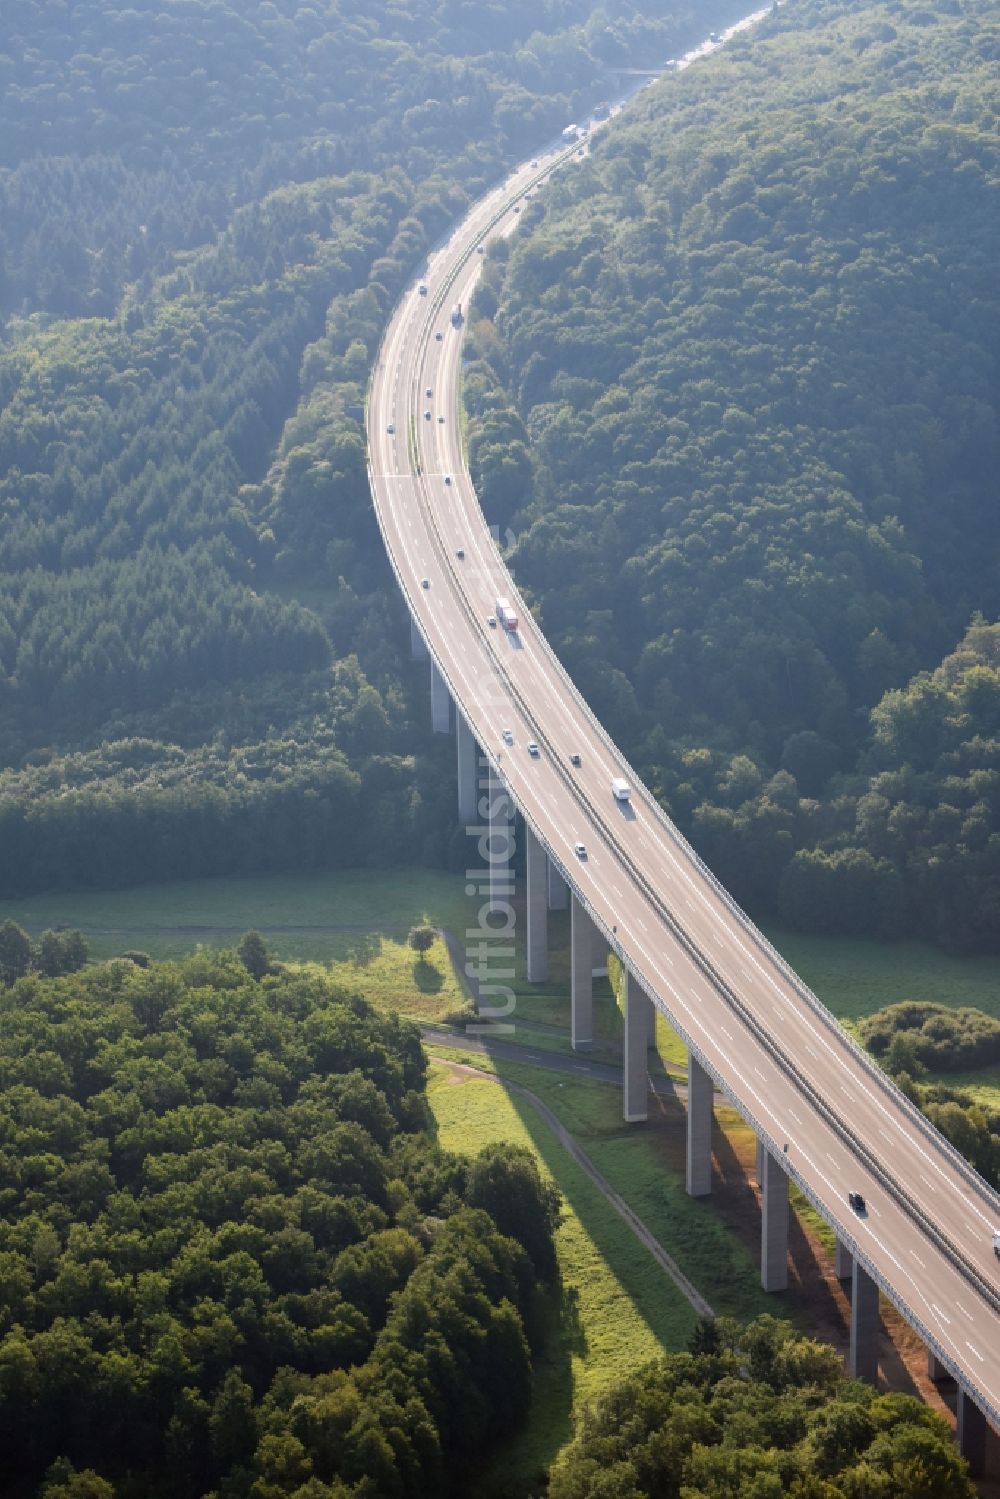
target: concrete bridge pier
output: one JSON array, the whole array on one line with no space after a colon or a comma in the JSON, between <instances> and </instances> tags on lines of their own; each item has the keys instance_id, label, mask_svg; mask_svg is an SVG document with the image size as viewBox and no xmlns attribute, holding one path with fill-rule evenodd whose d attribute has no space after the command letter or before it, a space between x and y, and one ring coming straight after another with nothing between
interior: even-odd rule
<instances>
[{"instance_id":1,"label":"concrete bridge pier","mask_svg":"<svg viewBox=\"0 0 1000 1499\"><path fill-rule=\"evenodd\" d=\"M461 710L456 706L455 714L456 730L458 813L460 822L469 828L478 822L479 748Z\"/></svg>"},{"instance_id":2,"label":"concrete bridge pier","mask_svg":"<svg viewBox=\"0 0 1000 1499\"><path fill-rule=\"evenodd\" d=\"M928 1376L931 1381L937 1383L950 1378L950 1374L947 1368L929 1348L928 1353Z\"/></svg>"},{"instance_id":3,"label":"concrete bridge pier","mask_svg":"<svg viewBox=\"0 0 1000 1499\"><path fill-rule=\"evenodd\" d=\"M514 805L509 793L503 783L492 769L487 769L481 781L487 792L487 816L488 828L486 853L489 872L489 901L491 914L503 915L512 921L511 901L514 891L514 884L511 860L514 849Z\"/></svg>"},{"instance_id":4,"label":"concrete bridge pier","mask_svg":"<svg viewBox=\"0 0 1000 1499\"><path fill-rule=\"evenodd\" d=\"M852 1274L850 1342L848 1364L850 1377L863 1379L874 1385L878 1382L879 1293L877 1283L854 1258Z\"/></svg>"},{"instance_id":5,"label":"concrete bridge pier","mask_svg":"<svg viewBox=\"0 0 1000 1499\"><path fill-rule=\"evenodd\" d=\"M410 616L410 631L411 653L412 659L427 659L429 654L427 647L414 617Z\"/></svg>"},{"instance_id":6,"label":"concrete bridge pier","mask_svg":"<svg viewBox=\"0 0 1000 1499\"><path fill-rule=\"evenodd\" d=\"M526 963L528 983L543 983L548 976L546 850L529 827L525 824L527 888L526 898L527 914Z\"/></svg>"},{"instance_id":7,"label":"concrete bridge pier","mask_svg":"<svg viewBox=\"0 0 1000 1499\"><path fill-rule=\"evenodd\" d=\"M713 1105L713 1084L710 1076L690 1050L688 1056L688 1088L686 1162L686 1187L688 1194L694 1197L708 1196L711 1192L711 1164Z\"/></svg>"},{"instance_id":8,"label":"concrete bridge pier","mask_svg":"<svg viewBox=\"0 0 1000 1499\"><path fill-rule=\"evenodd\" d=\"M765 1147L762 1172L761 1281L763 1289L768 1292L785 1290L788 1283L788 1238L789 1216L788 1179L780 1159L776 1157Z\"/></svg>"},{"instance_id":9,"label":"concrete bridge pier","mask_svg":"<svg viewBox=\"0 0 1000 1499\"><path fill-rule=\"evenodd\" d=\"M550 857L547 864L547 876L548 906L550 910L565 910L569 903L569 888L566 881L556 865Z\"/></svg>"},{"instance_id":10,"label":"concrete bridge pier","mask_svg":"<svg viewBox=\"0 0 1000 1499\"><path fill-rule=\"evenodd\" d=\"M450 729L451 699L449 690L434 661L432 659L430 664L431 684L432 730L437 733L448 733Z\"/></svg>"},{"instance_id":11,"label":"concrete bridge pier","mask_svg":"<svg viewBox=\"0 0 1000 1499\"><path fill-rule=\"evenodd\" d=\"M852 1279L853 1269L853 1256L847 1248L838 1237L836 1241L835 1254L835 1275L837 1280L843 1282Z\"/></svg>"},{"instance_id":12,"label":"concrete bridge pier","mask_svg":"<svg viewBox=\"0 0 1000 1499\"><path fill-rule=\"evenodd\" d=\"M606 977L608 972L608 942L604 935L595 923L592 923L592 977Z\"/></svg>"},{"instance_id":13,"label":"concrete bridge pier","mask_svg":"<svg viewBox=\"0 0 1000 1499\"><path fill-rule=\"evenodd\" d=\"M959 1386L957 1408L957 1424L956 1437L961 1455L968 1463L971 1477L982 1475L985 1465L987 1425L986 1417L963 1387Z\"/></svg>"},{"instance_id":14,"label":"concrete bridge pier","mask_svg":"<svg viewBox=\"0 0 1000 1499\"><path fill-rule=\"evenodd\" d=\"M592 976L593 924L587 911L574 892L570 892L571 922L571 1044L575 1051L591 1051L593 1042L593 981Z\"/></svg>"},{"instance_id":15,"label":"concrete bridge pier","mask_svg":"<svg viewBox=\"0 0 1000 1499\"><path fill-rule=\"evenodd\" d=\"M641 986L631 973L625 973L624 1052L624 1082L623 1115L626 1122L644 1122L648 1116L648 1051L652 1020L653 1004Z\"/></svg>"}]
</instances>

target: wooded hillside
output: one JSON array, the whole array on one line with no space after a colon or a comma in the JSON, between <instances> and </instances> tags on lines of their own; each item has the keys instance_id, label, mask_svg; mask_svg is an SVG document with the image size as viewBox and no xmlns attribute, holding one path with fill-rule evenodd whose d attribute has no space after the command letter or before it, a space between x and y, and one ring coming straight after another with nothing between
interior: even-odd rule
<instances>
[{"instance_id":1,"label":"wooded hillside","mask_svg":"<svg viewBox=\"0 0 1000 1499\"><path fill-rule=\"evenodd\" d=\"M479 361L469 372L470 448L492 519L518 533L511 565L537 600L545 629L592 704L725 881L756 911L814 929L938 931L944 941L1000 942L1000 816L994 634L981 622L1000 613L1000 532L995 519L1000 301L993 269L1000 249L1000 149L994 134L1000 30L992 6L908 3L857 7L820 0L785 8L696 68L665 78L527 210L529 234L492 260L472 325ZM975 615L977 621L951 665L911 683L955 648ZM521 465L512 485L499 453L509 438Z\"/></svg>"},{"instance_id":2,"label":"wooded hillside","mask_svg":"<svg viewBox=\"0 0 1000 1499\"><path fill-rule=\"evenodd\" d=\"M192 801L224 803L229 818L249 799L273 824L290 777L332 808L340 804L345 766L368 792L356 805L369 858L383 857L395 822L394 857L444 858L434 778L412 760L423 751L424 703L411 718L402 666L402 624L370 510L361 422L367 371L389 308L434 241L474 194L606 88L608 63L639 61L698 34L691 0L620 6L609 19L584 0L470 7L443 1L418 10L331 0L300 4L59 4L11 0L0 37L0 758L2 814L44 829L37 857L25 862L6 838L0 845L0 889L21 892L76 880L80 822L96 828L101 851L89 878L105 885L160 877L189 851L189 873L283 866L264 832L219 853L219 819L207 812L206 837L192 845L186 806L169 795L182 759ZM338 864L359 857L351 828L327 841L325 859ZM141 785L121 780L119 766L141 759Z\"/></svg>"}]
</instances>

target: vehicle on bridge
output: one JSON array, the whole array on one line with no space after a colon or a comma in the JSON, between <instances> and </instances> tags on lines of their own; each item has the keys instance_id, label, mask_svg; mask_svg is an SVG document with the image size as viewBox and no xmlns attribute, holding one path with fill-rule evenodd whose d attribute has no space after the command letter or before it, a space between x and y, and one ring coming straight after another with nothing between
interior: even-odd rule
<instances>
[{"instance_id":1,"label":"vehicle on bridge","mask_svg":"<svg viewBox=\"0 0 1000 1499\"><path fill-rule=\"evenodd\" d=\"M496 604L496 614L505 629L509 632L516 632L518 628L518 621L517 616L510 603L505 597L499 597Z\"/></svg>"},{"instance_id":2,"label":"vehicle on bridge","mask_svg":"<svg viewBox=\"0 0 1000 1499\"><path fill-rule=\"evenodd\" d=\"M619 802L630 802L631 790L629 783L624 778L616 777L612 781L612 790L615 797Z\"/></svg>"},{"instance_id":3,"label":"vehicle on bridge","mask_svg":"<svg viewBox=\"0 0 1000 1499\"><path fill-rule=\"evenodd\" d=\"M1000 1230L993 1233L992 1241L994 1252L997 1258L1000 1259Z\"/></svg>"},{"instance_id":4,"label":"vehicle on bridge","mask_svg":"<svg viewBox=\"0 0 1000 1499\"><path fill-rule=\"evenodd\" d=\"M454 327L459 327L463 321L463 315L460 301L452 307L450 315L450 321Z\"/></svg>"}]
</instances>

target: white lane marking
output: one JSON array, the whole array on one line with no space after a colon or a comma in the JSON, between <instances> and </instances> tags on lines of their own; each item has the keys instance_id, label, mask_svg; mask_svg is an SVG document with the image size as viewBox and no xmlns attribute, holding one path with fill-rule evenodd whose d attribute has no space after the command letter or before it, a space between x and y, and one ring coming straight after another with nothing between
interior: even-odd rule
<instances>
[{"instance_id":1,"label":"white lane marking","mask_svg":"<svg viewBox=\"0 0 1000 1499\"><path fill-rule=\"evenodd\" d=\"M972 1313L967 1310L962 1304L956 1301L955 1305L958 1311L960 1312L970 1320L975 1320Z\"/></svg>"},{"instance_id":2,"label":"white lane marking","mask_svg":"<svg viewBox=\"0 0 1000 1499\"><path fill-rule=\"evenodd\" d=\"M984 1362L983 1355L970 1343L966 1340L966 1345L981 1363Z\"/></svg>"},{"instance_id":3,"label":"white lane marking","mask_svg":"<svg viewBox=\"0 0 1000 1499\"><path fill-rule=\"evenodd\" d=\"M931 1303L931 1309L939 1319L948 1325L951 1325L951 1319L945 1315L935 1303Z\"/></svg>"},{"instance_id":4,"label":"white lane marking","mask_svg":"<svg viewBox=\"0 0 1000 1499\"><path fill-rule=\"evenodd\" d=\"M911 1249L910 1253L913 1258L921 1268L921 1269L926 1270L926 1263L917 1255L915 1251Z\"/></svg>"}]
</instances>

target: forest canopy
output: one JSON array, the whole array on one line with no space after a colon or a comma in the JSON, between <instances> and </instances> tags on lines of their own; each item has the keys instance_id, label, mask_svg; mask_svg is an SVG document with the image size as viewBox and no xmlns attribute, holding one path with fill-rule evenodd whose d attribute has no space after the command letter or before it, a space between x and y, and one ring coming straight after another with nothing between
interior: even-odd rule
<instances>
[{"instance_id":1,"label":"forest canopy","mask_svg":"<svg viewBox=\"0 0 1000 1499\"><path fill-rule=\"evenodd\" d=\"M995 476L1000 468L997 257L1000 156L994 131L1000 27L991 5L817 3L780 10L696 68L663 78L528 208L526 234L492 258L471 319L474 358L466 375L472 466L491 520L515 532L510 561L568 669L642 774L719 874L756 913L811 930L929 932L960 946L1000 944L1000 825L997 821L996 626L1000 605L1000 532L995 523Z\"/></svg>"},{"instance_id":2,"label":"forest canopy","mask_svg":"<svg viewBox=\"0 0 1000 1499\"><path fill-rule=\"evenodd\" d=\"M476 1158L447 1155L433 1141L424 1089L427 1064L414 1026L375 1014L363 1000L315 972L248 972L252 943L233 953L202 955L178 965L116 960L61 979L32 974L0 992L0 1415L6 1495L41 1495L68 1477L78 1498L227 1496L465 1494L470 1476L527 1411L542 1289L554 1277L558 1199L527 1150L488 1147Z\"/></svg>"},{"instance_id":3,"label":"forest canopy","mask_svg":"<svg viewBox=\"0 0 1000 1499\"><path fill-rule=\"evenodd\" d=\"M602 1396L583 1414L575 1439L553 1471L549 1499L686 1499L729 1499L736 1494L751 1499L930 1499L972 1499L975 1494L944 1418L911 1396L878 1393L873 1387L846 1379L838 1354L767 1315L741 1327L729 1319L700 1323L688 1352L670 1355L639 1370Z\"/></svg>"},{"instance_id":4,"label":"forest canopy","mask_svg":"<svg viewBox=\"0 0 1000 1499\"><path fill-rule=\"evenodd\" d=\"M607 89L609 64L633 64L696 39L702 24L693 0L652 0L596 12L589 0L467 6L439 0L418 10L346 0L168 4L10 0L0 36L0 812L0 890L11 894L80 882L82 843L97 840L85 881L111 885L181 874L285 867L281 826L294 789L306 821L309 795L335 810L354 798L341 838L322 815L308 857L342 864L363 857L398 857L443 861L449 839L436 807L444 794L403 656L402 619L370 507L361 421L368 369L389 309L432 245L471 197ZM120 764L136 757L143 769L132 784ZM739 13L736 0L718 0L718 19ZM248 838L231 835L245 808Z\"/></svg>"}]
</instances>

